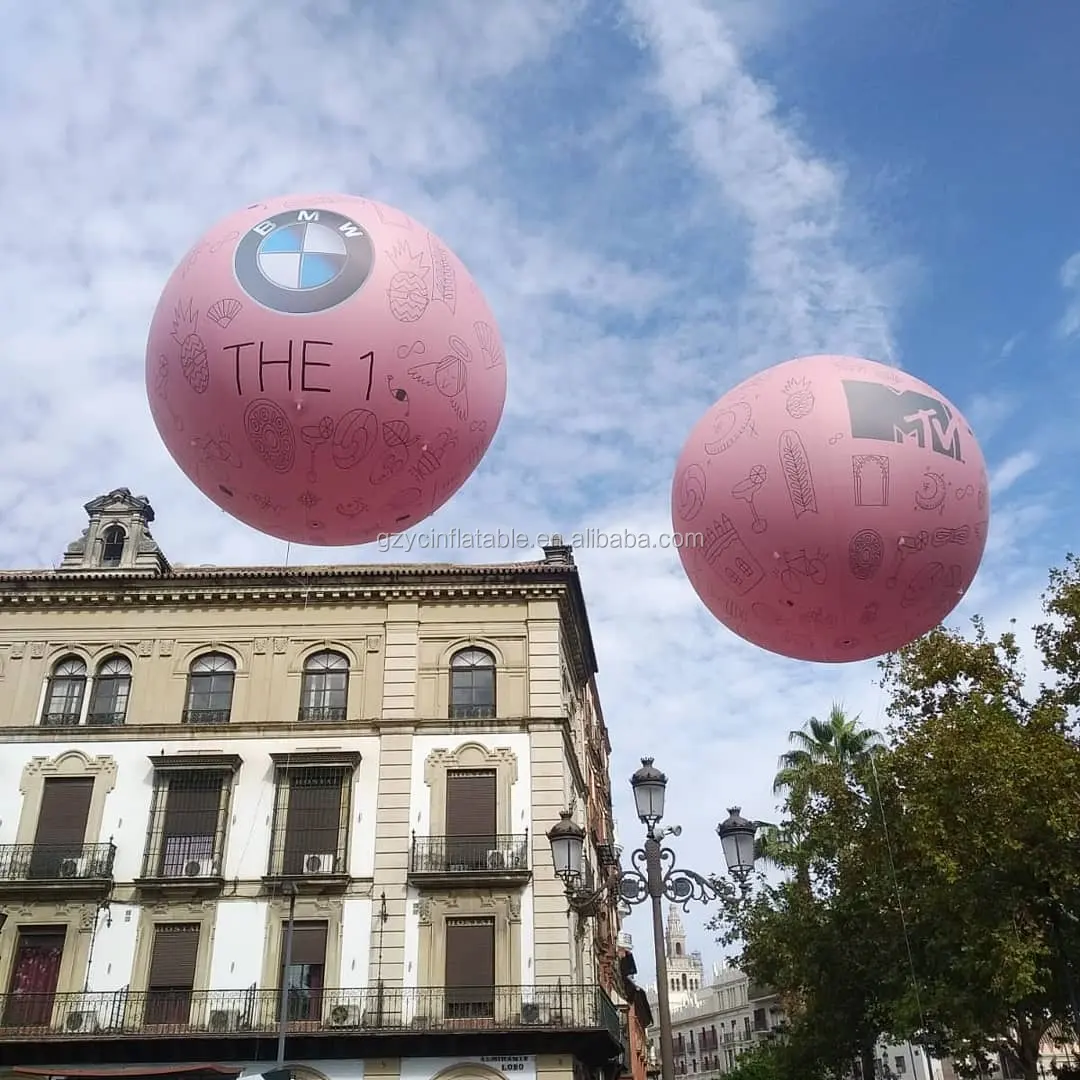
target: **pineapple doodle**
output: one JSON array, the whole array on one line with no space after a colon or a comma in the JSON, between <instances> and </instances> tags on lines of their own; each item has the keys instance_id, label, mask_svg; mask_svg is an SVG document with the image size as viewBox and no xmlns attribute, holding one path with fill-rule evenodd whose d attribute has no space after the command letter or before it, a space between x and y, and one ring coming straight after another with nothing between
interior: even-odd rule
<instances>
[{"instance_id":1,"label":"pineapple doodle","mask_svg":"<svg viewBox=\"0 0 1080 1080\"><path fill-rule=\"evenodd\" d=\"M198 333L199 312L193 309L192 303L189 299L186 308L181 302L176 306L172 329L172 337L180 346L180 358L182 373L194 392L200 394L205 393L209 386L210 374L207 349L203 340Z\"/></svg>"},{"instance_id":2,"label":"pineapple doodle","mask_svg":"<svg viewBox=\"0 0 1080 1080\"><path fill-rule=\"evenodd\" d=\"M807 417L812 413L815 405L815 397L808 381L804 378L792 378L786 383L783 389L786 399L785 405L787 413L794 419L799 420Z\"/></svg>"},{"instance_id":3,"label":"pineapple doodle","mask_svg":"<svg viewBox=\"0 0 1080 1080\"><path fill-rule=\"evenodd\" d=\"M431 301L431 269L425 257L425 252L414 254L409 244L403 241L395 245L387 254L397 269L391 278L387 292L390 310L394 317L404 323L416 323L425 313Z\"/></svg>"}]
</instances>

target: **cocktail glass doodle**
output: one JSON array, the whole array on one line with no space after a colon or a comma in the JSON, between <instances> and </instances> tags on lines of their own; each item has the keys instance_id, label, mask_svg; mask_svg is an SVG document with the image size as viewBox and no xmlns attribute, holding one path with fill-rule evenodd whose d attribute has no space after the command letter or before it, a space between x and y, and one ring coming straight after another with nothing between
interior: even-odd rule
<instances>
[{"instance_id":1,"label":"cocktail glass doodle","mask_svg":"<svg viewBox=\"0 0 1080 1080\"><path fill-rule=\"evenodd\" d=\"M746 478L732 487L732 496L747 502L753 519L751 527L753 533L760 534L766 531L768 527L768 521L758 513L754 503L755 497L768 478L765 465L754 465Z\"/></svg>"}]
</instances>

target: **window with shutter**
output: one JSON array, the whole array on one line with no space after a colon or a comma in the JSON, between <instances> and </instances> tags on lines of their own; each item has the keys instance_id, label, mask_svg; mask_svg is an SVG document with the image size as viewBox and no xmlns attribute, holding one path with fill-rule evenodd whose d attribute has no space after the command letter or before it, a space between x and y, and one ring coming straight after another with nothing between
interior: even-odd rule
<instances>
[{"instance_id":1,"label":"window with shutter","mask_svg":"<svg viewBox=\"0 0 1080 1080\"><path fill-rule=\"evenodd\" d=\"M155 926L148 974L145 1022L152 1025L185 1025L189 1022L199 942L200 928L198 924L160 924Z\"/></svg>"},{"instance_id":2,"label":"window with shutter","mask_svg":"<svg viewBox=\"0 0 1080 1080\"><path fill-rule=\"evenodd\" d=\"M495 977L495 930L494 919L484 918L449 919L445 924L445 1005L447 1019L474 1018L494 1017Z\"/></svg>"},{"instance_id":3,"label":"window with shutter","mask_svg":"<svg viewBox=\"0 0 1080 1080\"><path fill-rule=\"evenodd\" d=\"M489 853L497 848L497 779L495 770L451 770L446 776L446 837L448 866L453 869L482 869L486 867Z\"/></svg>"},{"instance_id":4,"label":"window with shutter","mask_svg":"<svg viewBox=\"0 0 1080 1080\"><path fill-rule=\"evenodd\" d=\"M44 781L38 819L29 868L29 877L37 879L55 879L63 876L62 871L69 860L79 860L83 855L88 819L93 794L94 778L76 778L54 777Z\"/></svg>"},{"instance_id":5,"label":"window with shutter","mask_svg":"<svg viewBox=\"0 0 1080 1080\"><path fill-rule=\"evenodd\" d=\"M32 926L19 929L3 1015L3 1025L7 1027L45 1027L51 1023L55 997L66 938L66 930L62 927Z\"/></svg>"},{"instance_id":6,"label":"window with shutter","mask_svg":"<svg viewBox=\"0 0 1080 1080\"><path fill-rule=\"evenodd\" d=\"M219 773L194 770L174 773L167 780L161 828L161 860L158 873L162 877L205 877L215 872L214 864L222 798L223 776Z\"/></svg>"},{"instance_id":7,"label":"window with shutter","mask_svg":"<svg viewBox=\"0 0 1080 1080\"><path fill-rule=\"evenodd\" d=\"M287 786L287 806L280 844L280 873L287 875L298 875L314 873L332 873L338 870L345 774L340 769L312 769L288 773L284 781Z\"/></svg>"},{"instance_id":8,"label":"window with shutter","mask_svg":"<svg viewBox=\"0 0 1080 1080\"><path fill-rule=\"evenodd\" d=\"M327 922L294 922L290 961L288 968L284 968L288 922L282 924L281 955L283 968L280 979L288 994L288 1015L291 1020L319 1020L322 1015L322 997L325 984L325 964L328 927Z\"/></svg>"}]
</instances>

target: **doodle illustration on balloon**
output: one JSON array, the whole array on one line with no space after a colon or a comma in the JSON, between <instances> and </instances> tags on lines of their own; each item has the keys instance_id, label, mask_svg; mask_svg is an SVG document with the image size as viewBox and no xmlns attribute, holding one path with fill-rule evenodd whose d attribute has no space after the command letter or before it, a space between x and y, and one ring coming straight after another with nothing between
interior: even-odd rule
<instances>
[{"instance_id":1,"label":"doodle illustration on balloon","mask_svg":"<svg viewBox=\"0 0 1080 1080\"><path fill-rule=\"evenodd\" d=\"M845 438L845 434L842 432L837 432L828 438L828 445L831 447L836 445Z\"/></svg>"},{"instance_id":2,"label":"doodle illustration on balloon","mask_svg":"<svg viewBox=\"0 0 1080 1080\"><path fill-rule=\"evenodd\" d=\"M198 394L203 394L209 388L210 370L206 345L198 333L199 312L193 309L193 304L190 299L186 304L177 304L174 315L172 329L172 337L180 347L180 360L182 373L193 391Z\"/></svg>"},{"instance_id":3,"label":"doodle illustration on balloon","mask_svg":"<svg viewBox=\"0 0 1080 1080\"><path fill-rule=\"evenodd\" d=\"M412 219L402 212L390 206L379 203L372 203L379 219L385 225L410 231L415 227Z\"/></svg>"},{"instance_id":4,"label":"doodle illustration on balloon","mask_svg":"<svg viewBox=\"0 0 1080 1080\"><path fill-rule=\"evenodd\" d=\"M221 493L231 498L235 495L231 470L239 470L242 466L242 460L232 445L223 427L216 437L206 436L195 436L191 441L200 456L196 469L197 479L203 487L216 486Z\"/></svg>"},{"instance_id":5,"label":"doodle illustration on balloon","mask_svg":"<svg viewBox=\"0 0 1080 1080\"><path fill-rule=\"evenodd\" d=\"M720 518L704 531L704 559L712 570L738 595L744 595L764 580L765 574L760 564L742 539L730 518L725 514L721 514Z\"/></svg>"},{"instance_id":6,"label":"doodle illustration on balloon","mask_svg":"<svg viewBox=\"0 0 1080 1080\"><path fill-rule=\"evenodd\" d=\"M890 459L885 455L877 454L855 454L851 456L854 491L854 502L856 507L872 507L883 508L889 505Z\"/></svg>"},{"instance_id":7,"label":"doodle illustration on balloon","mask_svg":"<svg viewBox=\"0 0 1080 1080\"><path fill-rule=\"evenodd\" d=\"M814 411L815 399L811 385L806 378L792 378L784 385L783 390L786 398L785 407L788 414L793 420L799 420L807 417Z\"/></svg>"},{"instance_id":8,"label":"doodle illustration on balloon","mask_svg":"<svg viewBox=\"0 0 1080 1080\"><path fill-rule=\"evenodd\" d=\"M331 416L323 416L317 424L303 426L300 431L301 440L309 449L309 465L306 478L309 484L318 484L317 452L320 447L331 441L335 431L335 422Z\"/></svg>"},{"instance_id":9,"label":"doodle illustration on balloon","mask_svg":"<svg viewBox=\"0 0 1080 1080\"><path fill-rule=\"evenodd\" d=\"M932 531L931 544L935 547L941 547L953 544L964 545L968 543L971 537L971 529L966 525L955 528L938 528Z\"/></svg>"},{"instance_id":10,"label":"doodle illustration on balloon","mask_svg":"<svg viewBox=\"0 0 1080 1080\"><path fill-rule=\"evenodd\" d=\"M216 254L228 244L234 242L239 238L241 234L239 230L232 230L210 245L208 249L210 254Z\"/></svg>"},{"instance_id":11,"label":"doodle illustration on balloon","mask_svg":"<svg viewBox=\"0 0 1080 1080\"><path fill-rule=\"evenodd\" d=\"M930 534L924 530L917 535L902 535L898 538L896 555L892 573L885 583L889 589L895 588L908 558L925 550L930 542Z\"/></svg>"},{"instance_id":12,"label":"doodle illustration on balloon","mask_svg":"<svg viewBox=\"0 0 1080 1080\"><path fill-rule=\"evenodd\" d=\"M711 440L706 443L704 448L707 454L715 456L728 451L744 433L749 430L755 435L752 425L752 410L747 402L735 402L730 407L718 411L713 419Z\"/></svg>"},{"instance_id":13,"label":"doodle illustration on balloon","mask_svg":"<svg viewBox=\"0 0 1080 1080\"><path fill-rule=\"evenodd\" d=\"M399 345L396 351L398 359L405 360L414 355L419 356L423 356L426 352L426 344L421 340L414 340L410 345Z\"/></svg>"},{"instance_id":14,"label":"doodle illustration on balloon","mask_svg":"<svg viewBox=\"0 0 1080 1080\"><path fill-rule=\"evenodd\" d=\"M182 262L179 274L180 280L185 280L198 262L201 255L206 248L206 244L201 241L190 250L188 254Z\"/></svg>"},{"instance_id":15,"label":"doodle illustration on balloon","mask_svg":"<svg viewBox=\"0 0 1080 1080\"><path fill-rule=\"evenodd\" d=\"M348 518L354 518L359 515L368 511L368 504L359 498L354 498L337 504L335 508L337 513L342 516Z\"/></svg>"},{"instance_id":16,"label":"doodle illustration on balloon","mask_svg":"<svg viewBox=\"0 0 1080 1080\"><path fill-rule=\"evenodd\" d=\"M699 464L692 464L681 470L676 483L676 495L679 514L685 522L693 521L703 508L707 484L705 471Z\"/></svg>"},{"instance_id":17,"label":"doodle illustration on balloon","mask_svg":"<svg viewBox=\"0 0 1080 1080\"><path fill-rule=\"evenodd\" d=\"M793 553L787 552L780 553L779 561L783 567L775 572L779 575L779 580L790 593L801 594L805 581L817 585L824 585L828 577L827 571L826 552L818 551L812 556L803 548Z\"/></svg>"},{"instance_id":18,"label":"doodle illustration on balloon","mask_svg":"<svg viewBox=\"0 0 1080 1080\"><path fill-rule=\"evenodd\" d=\"M357 408L346 412L339 420L334 430L331 445L331 457L334 465L341 470L352 469L365 458L377 442L379 433L378 418L368 409Z\"/></svg>"},{"instance_id":19,"label":"doodle illustration on balloon","mask_svg":"<svg viewBox=\"0 0 1080 1080\"><path fill-rule=\"evenodd\" d=\"M765 465L757 464L752 466L747 477L735 484L731 489L731 494L734 499L747 501L752 517L751 529L756 534L760 534L766 531L768 527L768 521L760 515L755 505L754 499L767 480L767 473Z\"/></svg>"},{"instance_id":20,"label":"doodle illustration on balloon","mask_svg":"<svg viewBox=\"0 0 1080 1080\"><path fill-rule=\"evenodd\" d=\"M410 402L408 392L403 388L396 385L392 375L387 375L386 379L389 394L395 401L404 406L404 413L407 418L410 412Z\"/></svg>"},{"instance_id":21,"label":"doodle illustration on balloon","mask_svg":"<svg viewBox=\"0 0 1080 1080\"><path fill-rule=\"evenodd\" d=\"M456 314L457 296L456 274L450 255L434 236L429 233L428 239L432 257L433 279L433 298L445 304L452 314Z\"/></svg>"},{"instance_id":22,"label":"doodle illustration on balloon","mask_svg":"<svg viewBox=\"0 0 1080 1080\"><path fill-rule=\"evenodd\" d=\"M864 607L859 617L859 623L862 625L870 625L876 622L880 613L880 603L877 601L870 601Z\"/></svg>"},{"instance_id":23,"label":"doodle illustration on balloon","mask_svg":"<svg viewBox=\"0 0 1080 1080\"><path fill-rule=\"evenodd\" d=\"M980 486L978 491L977 504L980 511L985 509L987 498L987 493L985 487Z\"/></svg>"},{"instance_id":24,"label":"doodle illustration on balloon","mask_svg":"<svg viewBox=\"0 0 1080 1080\"><path fill-rule=\"evenodd\" d=\"M457 446L458 441L457 432L447 429L440 432L430 444L423 444L420 449L420 454L415 464L410 467L409 473L417 483L422 483L440 469L445 455L447 451Z\"/></svg>"},{"instance_id":25,"label":"doodle illustration on balloon","mask_svg":"<svg viewBox=\"0 0 1080 1080\"><path fill-rule=\"evenodd\" d=\"M849 543L849 565L852 575L860 580L868 581L875 577L883 565L885 550L881 534L872 529L863 529L853 535Z\"/></svg>"},{"instance_id":26,"label":"doodle illustration on balloon","mask_svg":"<svg viewBox=\"0 0 1080 1080\"><path fill-rule=\"evenodd\" d=\"M836 615L829 613L827 614L822 607L818 606L801 613L798 620L805 626L830 628L835 627L837 620Z\"/></svg>"},{"instance_id":27,"label":"doodle illustration on balloon","mask_svg":"<svg viewBox=\"0 0 1080 1080\"><path fill-rule=\"evenodd\" d=\"M974 529L977 539L981 542L985 541L988 534L988 529L989 523L986 519L975 524Z\"/></svg>"},{"instance_id":28,"label":"doodle illustration on balloon","mask_svg":"<svg viewBox=\"0 0 1080 1080\"><path fill-rule=\"evenodd\" d=\"M408 375L421 385L429 388L433 387L448 400L454 413L460 421L468 421L468 365L472 359L471 351L463 340L456 335L450 335L448 342L450 352L439 360L426 362L409 368Z\"/></svg>"},{"instance_id":29,"label":"doodle illustration on balloon","mask_svg":"<svg viewBox=\"0 0 1080 1080\"><path fill-rule=\"evenodd\" d=\"M798 433L789 429L781 432L778 441L778 451L781 469L785 479L789 497L796 519L807 513L817 513L818 509L816 493L809 461L803 442Z\"/></svg>"},{"instance_id":30,"label":"doodle illustration on balloon","mask_svg":"<svg viewBox=\"0 0 1080 1080\"><path fill-rule=\"evenodd\" d=\"M298 501L305 511L305 515L306 527L312 531L318 531L324 528L323 522L314 516L313 512L316 506L320 504L322 500L314 491L306 490L298 497Z\"/></svg>"},{"instance_id":31,"label":"doodle illustration on balloon","mask_svg":"<svg viewBox=\"0 0 1080 1080\"><path fill-rule=\"evenodd\" d=\"M914 494L915 506L920 510L942 513L948 493L948 485L943 474L929 469L925 471L922 481Z\"/></svg>"},{"instance_id":32,"label":"doodle illustration on balloon","mask_svg":"<svg viewBox=\"0 0 1080 1080\"><path fill-rule=\"evenodd\" d=\"M788 622L788 616L784 613L776 610L770 606L760 601L755 601L751 606L751 612L757 618L771 625L777 626L782 625Z\"/></svg>"},{"instance_id":33,"label":"doodle illustration on balloon","mask_svg":"<svg viewBox=\"0 0 1080 1080\"><path fill-rule=\"evenodd\" d=\"M283 475L291 471L294 466L296 457L296 439L292 424L282 408L269 398L258 398L249 403L244 412L244 430L254 453L266 466L276 473Z\"/></svg>"},{"instance_id":34,"label":"doodle illustration on balloon","mask_svg":"<svg viewBox=\"0 0 1080 1080\"><path fill-rule=\"evenodd\" d=\"M739 622L745 622L748 618L747 613L744 608L735 601L729 598L725 598L722 602L725 613L732 621Z\"/></svg>"},{"instance_id":35,"label":"doodle illustration on balloon","mask_svg":"<svg viewBox=\"0 0 1080 1080\"><path fill-rule=\"evenodd\" d=\"M969 484L967 485L956 487L954 491L954 497L958 502L975 497L976 492L974 486Z\"/></svg>"},{"instance_id":36,"label":"doodle illustration on balloon","mask_svg":"<svg viewBox=\"0 0 1080 1080\"><path fill-rule=\"evenodd\" d=\"M474 420L469 422L469 426L468 429L470 434L476 434L478 433L482 435L486 434L487 428L487 420Z\"/></svg>"},{"instance_id":37,"label":"doodle illustration on balloon","mask_svg":"<svg viewBox=\"0 0 1080 1080\"><path fill-rule=\"evenodd\" d=\"M399 473L408 462L410 445L417 440L412 438L409 426L406 422L398 420L383 422L382 429L383 442L386 449L371 475L370 480L372 485L381 485Z\"/></svg>"},{"instance_id":38,"label":"doodle illustration on balloon","mask_svg":"<svg viewBox=\"0 0 1080 1080\"><path fill-rule=\"evenodd\" d=\"M423 250L416 255L407 241L401 241L385 254L397 269L390 280L387 290L390 311L397 320L405 324L415 323L422 318L433 298L431 281L432 269Z\"/></svg>"},{"instance_id":39,"label":"doodle illustration on balloon","mask_svg":"<svg viewBox=\"0 0 1080 1080\"><path fill-rule=\"evenodd\" d=\"M276 501L269 495L262 493L254 493L250 495L251 501L263 511L272 515L278 516L284 511L285 507Z\"/></svg>"},{"instance_id":40,"label":"doodle illustration on balloon","mask_svg":"<svg viewBox=\"0 0 1080 1080\"><path fill-rule=\"evenodd\" d=\"M928 599L936 592L959 585L960 567L954 567L949 570L940 562L934 561L923 566L908 583L903 592L900 605L904 608L913 607Z\"/></svg>"},{"instance_id":41,"label":"doodle illustration on balloon","mask_svg":"<svg viewBox=\"0 0 1080 1080\"><path fill-rule=\"evenodd\" d=\"M488 370L505 365L505 354L497 332L488 323L481 321L476 321L474 327L485 368Z\"/></svg>"},{"instance_id":42,"label":"doodle illustration on balloon","mask_svg":"<svg viewBox=\"0 0 1080 1080\"><path fill-rule=\"evenodd\" d=\"M227 329L243 309L243 304L235 298L221 298L207 309L207 318L222 329Z\"/></svg>"}]
</instances>

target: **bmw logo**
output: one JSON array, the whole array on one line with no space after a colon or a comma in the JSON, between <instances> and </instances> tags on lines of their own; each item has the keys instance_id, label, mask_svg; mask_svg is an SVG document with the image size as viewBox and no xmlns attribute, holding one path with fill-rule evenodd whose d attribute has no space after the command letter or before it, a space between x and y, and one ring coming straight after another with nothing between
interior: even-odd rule
<instances>
[{"instance_id":1,"label":"bmw logo","mask_svg":"<svg viewBox=\"0 0 1080 1080\"><path fill-rule=\"evenodd\" d=\"M259 304L274 311L287 314L315 314L337 306L350 298L365 284L371 273L374 261L374 248L368 232L350 218L326 209L301 209L279 213L254 226L238 243L234 258L234 271L240 286Z\"/></svg>"}]
</instances>

